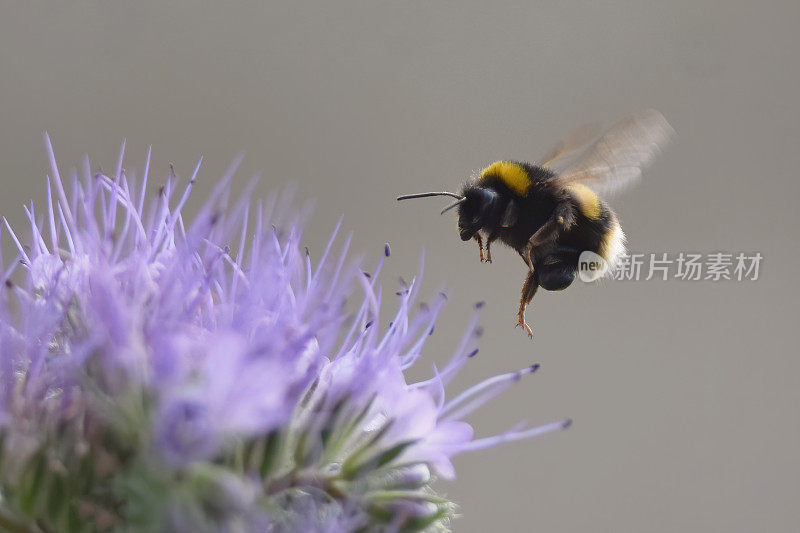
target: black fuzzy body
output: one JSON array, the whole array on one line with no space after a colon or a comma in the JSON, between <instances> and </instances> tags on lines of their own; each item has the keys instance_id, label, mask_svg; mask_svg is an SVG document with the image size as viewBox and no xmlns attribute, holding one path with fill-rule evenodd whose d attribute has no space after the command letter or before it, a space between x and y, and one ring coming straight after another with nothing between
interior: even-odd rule
<instances>
[{"instance_id":1,"label":"black fuzzy body","mask_svg":"<svg viewBox=\"0 0 800 533\"><path fill-rule=\"evenodd\" d=\"M587 216L579 200L570 189L559 182L555 173L545 168L533 164L517 162L528 174L530 185L524 194L519 194L510 188L500 176L486 175L464 185L461 192L469 200L459 207L459 228L466 227L468 231L462 231L462 239L467 240L477 232L490 241L499 240L521 254L531 237L552 218L557 207L566 201L573 208L574 222L569 228L559 232L548 245L531 248L531 257L534 263L543 263L546 257L559 248L574 250L574 266L576 270L580 252L587 250L603 255L604 242L617 223L616 215L605 202L598 198L599 214L596 218Z\"/></svg>"}]
</instances>

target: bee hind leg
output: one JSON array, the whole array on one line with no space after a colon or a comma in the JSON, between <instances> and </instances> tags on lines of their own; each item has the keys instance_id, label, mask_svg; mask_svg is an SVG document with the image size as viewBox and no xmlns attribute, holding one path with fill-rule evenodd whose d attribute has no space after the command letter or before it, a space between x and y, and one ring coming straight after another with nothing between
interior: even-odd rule
<instances>
[{"instance_id":1,"label":"bee hind leg","mask_svg":"<svg viewBox=\"0 0 800 533\"><path fill-rule=\"evenodd\" d=\"M531 257L532 247L529 242L529 244L518 250L519 254L528 267L530 272L534 272L534 266Z\"/></svg>"},{"instance_id":2,"label":"bee hind leg","mask_svg":"<svg viewBox=\"0 0 800 533\"><path fill-rule=\"evenodd\" d=\"M538 273L534 270L530 270L527 274L527 276L521 291L520 303L518 311L518 321L517 326L521 326L527 333L530 338L532 338L533 334L532 330L525 320L525 312L526 308L533 298L539 286Z\"/></svg>"},{"instance_id":3,"label":"bee hind leg","mask_svg":"<svg viewBox=\"0 0 800 533\"><path fill-rule=\"evenodd\" d=\"M526 244L519 252L523 259L531 270L534 270L530 256L534 248L538 250L548 250L556 245L559 235L568 230L574 225L576 218L574 209L568 201L559 203L551 217L531 236Z\"/></svg>"},{"instance_id":4,"label":"bee hind leg","mask_svg":"<svg viewBox=\"0 0 800 533\"><path fill-rule=\"evenodd\" d=\"M554 252L543 258L539 265L539 283L543 289L550 291L555 291L562 290L571 285L576 276L577 265L579 256L579 251L575 249L566 247L558 247Z\"/></svg>"}]
</instances>

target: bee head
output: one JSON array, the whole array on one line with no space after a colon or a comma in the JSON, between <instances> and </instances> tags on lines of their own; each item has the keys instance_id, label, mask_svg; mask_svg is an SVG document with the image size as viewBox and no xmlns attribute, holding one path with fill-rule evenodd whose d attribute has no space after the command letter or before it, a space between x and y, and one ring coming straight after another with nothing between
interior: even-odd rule
<instances>
[{"instance_id":1,"label":"bee head","mask_svg":"<svg viewBox=\"0 0 800 533\"><path fill-rule=\"evenodd\" d=\"M488 224L497 204L498 196L496 192L488 188L472 186L464 190L464 200L458 206L458 228L461 239L464 241L471 239L477 232Z\"/></svg>"},{"instance_id":2,"label":"bee head","mask_svg":"<svg viewBox=\"0 0 800 533\"><path fill-rule=\"evenodd\" d=\"M452 209L458 208L458 227L461 239L465 241L470 239L482 228L496 224L500 218L498 212L502 211L497 192L492 189L471 184L467 184L460 195L452 192L428 192L402 195L397 198L398 201L410 199L438 196L448 196L457 199L440 212L444 214Z\"/></svg>"}]
</instances>

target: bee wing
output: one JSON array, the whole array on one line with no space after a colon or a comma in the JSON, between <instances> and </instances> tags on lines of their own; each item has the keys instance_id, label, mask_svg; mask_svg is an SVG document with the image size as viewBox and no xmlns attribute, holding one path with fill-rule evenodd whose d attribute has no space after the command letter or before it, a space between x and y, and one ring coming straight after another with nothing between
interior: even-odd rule
<instances>
[{"instance_id":1,"label":"bee wing","mask_svg":"<svg viewBox=\"0 0 800 533\"><path fill-rule=\"evenodd\" d=\"M557 179L562 183L582 183L602 195L614 194L634 184L641 176L642 171L673 135L674 131L660 112L653 110L646 110L625 118L612 127L593 143L572 163L559 173Z\"/></svg>"},{"instance_id":2,"label":"bee wing","mask_svg":"<svg viewBox=\"0 0 800 533\"><path fill-rule=\"evenodd\" d=\"M542 159L539 165L545 167L555 170L559 168L566 168L592 142L598 139L602 130L599 124L593 123L582 125L561 139Z\"/></svg>"}]
</instances>

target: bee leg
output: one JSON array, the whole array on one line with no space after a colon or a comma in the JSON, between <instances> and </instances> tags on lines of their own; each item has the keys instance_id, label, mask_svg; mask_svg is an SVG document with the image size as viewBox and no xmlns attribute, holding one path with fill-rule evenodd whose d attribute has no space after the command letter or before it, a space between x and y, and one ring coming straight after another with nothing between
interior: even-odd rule
<instances>
[{"instance_id":1,"label":"bee leg","mask_svg":"<svg viewBox=\"0 0 800 533\"><path fill-rule=\"evenodd\" d=\"M480 252L480 261L483 262L485 261L484 257L483 246L482 238L480 234L476 233L473 238L478 243Z\"/></svg>"},{"instance_id":2,"label":"bee leg","mask_svg":"<svg viewBox=\"0 0 800 533\"><path fill-rule=\"evenodd\" d=\"M531 259L531 254L533 246L532 241L528 240L530 241L518 252L528 267L530 272L534 272L534 268L533 263Z\"/></svg>"},{"instance_id":3,"label":"bee leg","mask_svg":"<svg viewBox=\"0 0 800 533\"><path fill-rule=\"evenodd\" d=\"M492 242L497 239L497 235L490 235L487 240L486 247L487 257L486 262L491 263L492 263L492 260L490 248Z\"/></svg>"},{"instance_id":4,"label":"bee leg","mask_svg":"<svg viewBox=\"0 0 800 533\"><path fill-rule=\"evenodd\" d=\"M576 219L574 207L568 202L561 202L556 208L551 218L540 227L530 238L520 253L524 260L531 270L533 270L532 264L530 258L530 253L534 247L541 249L555 244L558 238L561 233L570 229L574 224Z\"/></svg>"},{"instance_id":5,"label":"bee leg","mask_svg":"<svg viewBox=\"0 0 800 533\"><path fill-rule=\"evenodd\" d=\"M553 253L542 259L539 265L539 282L542 288L546 290L553 291L562 290L568 287L574 281L576 274L578 260L580 253L577 249L562 247L558 247Z\"/></svg>"},{"instance_id":6,"label":"bee leg","mask_svg":"<svg viewBox=\"0 0 800 533\"><path fill-rule=\"evenodd\" d=\"M519 308L518 311L518 321L517 326L520 326L524 328L530 338L532 338L533 333L530 327L526 322L525 317L525 312L526 308L533 298L539 286L538 273L532 270L528 272L528 274L522 288Z\"/></svg>"}]
</instances>

